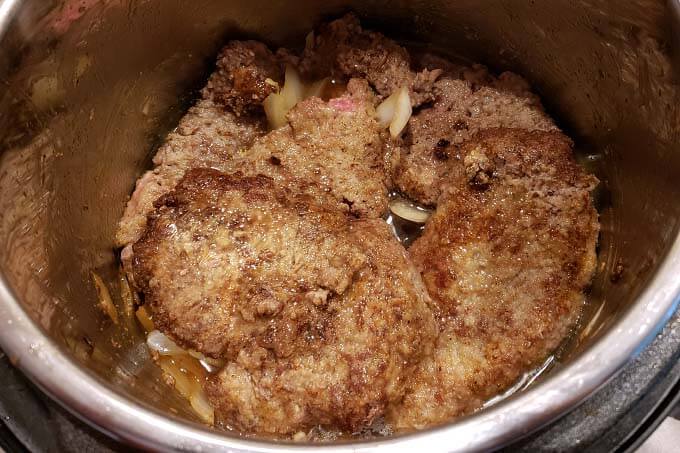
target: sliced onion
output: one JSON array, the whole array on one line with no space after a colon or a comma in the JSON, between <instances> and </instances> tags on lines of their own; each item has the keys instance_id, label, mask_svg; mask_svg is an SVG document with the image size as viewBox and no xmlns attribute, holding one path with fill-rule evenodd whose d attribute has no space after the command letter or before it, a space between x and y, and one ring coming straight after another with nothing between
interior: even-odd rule
<instances>
[{"instance_id":1,"label":"sliced onion","mask_svg":"<svg viewBox=\"0 0 680 453\"><path fill-rule=\"evenodd\" d=\"M408 90L406 87L402 87L399 91L395 113L394 117L389 128L391 136L395 139L401 133L407 124L412 114L412 109Z\"/></svg>"},{"instance_id":2,"label":"sliced onion","mask_svg":"<svg viewBox=\"0 0 680 453\"><path fill-rule=\"evenodd\" d=\"M378 106L376 110L377 119L381 127L389 127L390 134L394 139L401 134L412 114L411 101L410 103L409 91L407 87L402 87L393 93Z\"/></svg>"},{"instance_id":3,"label":"sliced onion","mask_svg":"<svg viewBox=\"0 0 680 453\"><path fill-rule=\"evenodd\" d=\"M147 337L148 346L161 354L156 361L163 371L165 376L171 378L166 381L173 386L181 396L188 400L195 413L205 422L209 424L214 424L214 410L207 397L203 388L206 378L206 371L195 357L201 353L193 351L189 352L180 348L171 340L159 331L151 331ZM163 354L170 351L171 348L173 353Z\"/></svg>"},{"instance_id":4,"label":"sliced onion","mask_svg":"<svg viewBox=\"0 0 680 453\"><path fill-rule=\"evenodd\" d=\"M135 310L135 300L133 295L133 291L126 276L122 269L119 269L119 285L121 296L123 302L123 306L125 317L131 320L133 317Z\"/></svg>"},{"instance_id":5,"label":"sliced onion","mask_svg":"<svg viewBox=\"0 0 680 453\"><path fill-rule=\"evenodd\" d=\"M269 124L272 129L276 129L285 125L286 123L286 114L287 112L284 106L284 99L279 93L272 93L264 100L263 105Z\"/></svg>"},{"instance_id":6,"label":"sliced onion","mask_svg":"<svg viewBox=\"0 0 680 453\"><path fill-rule=\"evenodd\" d=\"M201 353L197 351L191 349L187 351L190 356L198 360L203 368L207 371L211 373L224 366L225 361L221 359L216 359L208 357Z\"/></svg>"},{"instance_id":7,"label":"sliced onion","mask_svg":"<svg viewBox=\"0 0 680 453\"><path fill-rule=\"evenodd\" d=\"M171 356L180 355L186 355L187 353L184 349L180 347L173 341L163 333L157 330L152 330L147 337L147 344L150 349L162 355L167 355Z\"/></svg>"},{"instance_id":8,"label":"sliced onion","mask_svg":"<svg viewBox=\"0 0 680 453\"><path fill-rule=\"evenodd\" d=\"M323 79L308 85L303 84L299 75L296 69L289 65L286 67L284 84L282 89L277 93L270 94L264 101L263 106L271 128L274 129L284 126L287 122L286 117L287 113L299 102L309 97L316 96L320 96L324 89L328 79Z\"/></svg>"},{"instance_id":9,"label":"sliced onion","mask_svg":"<svg viewBox=\"0 0 680 453\"><path fill-rule=\"evenodd\" d=\"M192 407L199 417L205 422L211 425L215 424L214 423L214 409L210 403L204 391L200 390L195 392L190 396L189 400Z\"/></svg>"},{"instance_id":10,"label":"sliced onion","mask_svg":"<svg viewBox=\"0 0 680 453\"><path fill-rule=\"evenodd\" d=\"M305 40L305 49L313 49L315 42L315 34L313 30L306 35Z\"/></svg>"},{"instance_id":11,"label":"sliced onion","mask_svg":"<svg viewBox=\"0 0 680 453\"><path fill-rule=\"evenodd\" d=\"M280 94L283 98L284 106L287 112L301 100L303 99L305 88L302 83L298 72L292 66L288 65L285 72L285 82Z\"/></svg>"},{"instance_id":12,"label":"sliced onion","mask_svg":"<svg viewBox=\"0 0 680 453\"><path fill-rule=\"evenodd\" d=\"M110 293L106 285L99 275L94 272L91 272L92 277L98 296L100 307L105 314L112 320L114 324L118 324L119 320L118 313L114 304L113 303Z\"/></svg>"},{"instance_id":13,"label":"sliced onion","mask_svg":"<svg viewBox=\"0 0 680 453\"><path fill-rule=\"evenodd\" d=\"M407 201L402 199L396 199L391 201L389 207L391 212L402 219L417 223L426 223L431 214L431 211L418 207Z\"/></svg>"},{"instance_id":14,"label":"sliced onion","mask_svg":"<svg viewBox=\"0 0 680 453\"><path fill-rule=\"evenodd\" d=\"M331 80L327 77L307 85L305 91L304 98L317 97L321 97L321 96L326 86L326 84Z\"/></svg>"},{"instance_id":15,"label":"sliced onion","mask_svg":"<svg viewBox=\"0 0 680 453\"><path fill-rule=\"evenodd\" d=\"M377 119L381 127L386 128L390 125L394 117L397 103L398 95L398 91L392 94L386 99L377 107L376 112Z\"/></svg>"},{"instance_id":16,"label":"sliced onion","mask_svg":"<svg viewBox=\"0 0 680 453\"><path fill-rule=\"evenodd\" d=\"M146 332L152 332L155 328L154 324L151 317L148 312L146 306L140 306L136 312L136 316L138 320Z\"/></svg>"},{"instance_id":17,"label":"sliced onion","mask_svg":"<svg viewBox=\"0 0 680 453\"><path fill-rule=\"evenodd\" d=\"M171 383L181 396L188 399L197 391L201 389L200 384L196 377L184 371L181 365L177 363L171 357L161 357L157 362L165 374L172 378Z\"/></svg>"}]
</instances>

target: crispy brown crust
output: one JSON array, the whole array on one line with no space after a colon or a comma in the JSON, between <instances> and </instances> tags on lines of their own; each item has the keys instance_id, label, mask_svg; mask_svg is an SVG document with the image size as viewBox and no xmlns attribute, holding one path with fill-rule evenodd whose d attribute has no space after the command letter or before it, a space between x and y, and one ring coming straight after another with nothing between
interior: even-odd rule
<instances>
[{"instance_id":1,"label":"crispy brown crust","mask_svg":"<svg viewBox=\"0 0 680 453\"><path fill-rule=\"evenodd\" d=\"M262 104L266 97L270 94L278 91L277 84L283 85L283 72L286 63L294 61L294 57L283 50L274 55L263 43L255 41L231 41L221 51L217 60L217 69L211 76L202 92L204 98L212 100L216 103L225 107L237 116L263 113Z\"/></svg>"},{"instance_id":2,"label":"crispy brown crust","mask_svg":"<svg viewBox=\"0 0 680 453\"><path fill-rule=\"evenodd\" d=\"M373 93L364 80L353 79L348 85L348 93L341 97L327 102L315 97L299 102L288 114L289 125L280 128L255 141L252 147L237 155L220 168L226 172L239 171L250 176L262 174L272 177L279 185L295 187L314 197L318 202L359 217L378 218L387 210L388 174L384 161L385 144L372 111Z\"/></svg>"},{"instance_id":3,"label":"crispy brown crust","mask_svg":"<svg viewBox=\"0 0 680 453\"><path fill-rule=\"evenodd\" d=\"M578 317L584 298L583 292L595 270L595 248L599 227L590 192L598 181L584 172L573 160L570 140L559 133L496 129L482 132L461 148L462 170L452 177L424 233L411 247L410 252L438 309L440 333L433 357L425 360L412 380L411 388L403 403L391 411L390 417L397 428L411 428L440 423L478 408L483 401L505 389L524 372L544 359L566 336Z\"/></svg>"}]
</instances>

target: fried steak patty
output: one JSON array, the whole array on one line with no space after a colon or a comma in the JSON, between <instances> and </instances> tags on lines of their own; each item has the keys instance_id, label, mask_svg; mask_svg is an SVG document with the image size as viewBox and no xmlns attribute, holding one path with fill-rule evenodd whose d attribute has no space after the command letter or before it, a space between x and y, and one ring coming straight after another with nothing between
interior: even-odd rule
<instances>
[{"instance_id":1,"label":"fried steak patty","mask_svg":"<svg viewBox=\"0 0 680 453\"><path fill-rule=\"evenodd\" d=\"M539 99L532 93L526 81L513 73L505 72L498 78L492 77L484 67L476 65L472 67L452 68L434 83L433 91L434 101L430 107L424 108L414 115L409 122L394 170L394 183L402 192L415 201L428 205L435 205L447 178L447 174L459 154L458 147L481 130L498 127L531 130L557 130L551 119L544 113Z\"/></svg>"},{"instance_id":2,"label":"fried steak patty","mask_svg":"<svg viewBox=\"0 0 680 453\"><path fill-rule=\"evenodd\" d=\"M332 303L333 319L317 341L310 342L307 349L282 360L272 360L272 353L261 349L244 349L236 360L211 379L207 389L221 420L246 431L285 434L321 425L352 433L371 424L374 419L383 414L388 406L402 400L407 378L423 357L429 354L436 332L435 323L429 305L429 298L415 269L383 220L367 219L352 222L351 230L358 245L366 257L366 265L356 274L350 287Z\"/></svg>"},{"instance_id":3,"label":"fried steak patty","mask_svg":"<svg viewBox=\"0 0 680 453\"><path fill-rule=\"evenodd\" d=\"M411 381L409 390L402 404L391 409L390 418L396 428L414 428L442 422L480 407L485 400L504 390L524 372L541 362L565 338L577 319L584 299L583 291L595 270L595 249L599 228L590 193L598 181L583 171L574 161L570 140L558 132L532 132L508 129L492 129L480 133L461 147L462 168L451 178L434 214L409 251L437 308L440 332L433 356L425 359Z\"/></svg>"},{"instance_id":4,"label":"fried steak patty","mask_svg":"<svg viewBox=\"0 0 680 453\"><path fill-rule=\"evenodd\" d=\"M403 396L405 379L434 342L435 324L423 282L383 220L352 220L339 211L325 209L309 197L280 186L265 176L247 177L237 174L227 175L211 169L190 170L175 189L158 201L144 236L134 246L134 276L152 310L157 328L170 335L181 345L229 361L224 369L212 378L207 390L221 423L251 432L288 434L320 424L349 429L361 428L383 413L387 405Z\"/></svg>"}]
</instances>

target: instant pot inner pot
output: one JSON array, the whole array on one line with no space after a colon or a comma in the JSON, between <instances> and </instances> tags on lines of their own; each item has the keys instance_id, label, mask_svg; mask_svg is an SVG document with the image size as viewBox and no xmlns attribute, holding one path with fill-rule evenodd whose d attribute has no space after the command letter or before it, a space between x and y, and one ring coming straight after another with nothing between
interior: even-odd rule
<instances>
[{"instance_id":1,"label":"instant pot inner pot","mask_svg":"<svg viewBox=\"0 0 680 453\"><path fill-rule=\"evenodd\" d=\"M185 401L167 388L150 359L140 330L122 323L114 324L100 311L92 272L102 277L116 305L121 303L114 232L135 180L147 168L158 144L191 103L194 90L202 85L220 46L229 38L253 37L275 45L304 42L304 35L320 21L349 10L357 11L366 25L406 42L425 43L438 51L485 64L496 70L512 70L528 78L562 129L575 139L581 160L602 182L597 195L602 224L598 269L579 331L559 355L557 367L564 367L615 324L648 283L677 233L680 216L680 123L678 95L671 55L674 44L668 4L660 1L454 1L236 1L70 1L65 3L37 1L6 1L0 22L7 20L0 56L0 268L12 291L37 323L70 355L121 393L173 415L197 420Z\"/></svg>"}]
</instances>

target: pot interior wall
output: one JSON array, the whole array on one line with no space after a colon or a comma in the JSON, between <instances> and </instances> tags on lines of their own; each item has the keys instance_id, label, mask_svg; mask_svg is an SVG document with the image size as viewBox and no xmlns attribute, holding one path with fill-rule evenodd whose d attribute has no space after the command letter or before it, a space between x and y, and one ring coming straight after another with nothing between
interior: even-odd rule
<instances>
[{"instance_id":1,"label":"pot interior wall","mask_svg":"<svg viewBox=\"0 0 680 453\"><path fill-rule=\"evenodd\" d=\"M184 402L169 393L149 360L140 333L134 326L114 325L99 310L91 273L102 275L117 305L121 300L113 232L137 177L147 168L158 144L190 104L194 90L202 85L218 48L229 38L255 37L272 44L301 43L307 31L323 19L354 9L369 25L401 40L427 43L439 51L486 64L497 70L515 70L529 79L560 126L575 139L581 160L603 181L597 194L602 224L598 270L578 335L562 351L559 362L564 366L613 325L649 281L677 233L680 216L680 127L677 69L672 63L675 45L669 6L661 1L611 2L600 0L538 2L517 0L459 1L296 1L94 1L43 2L24 1L9 13L10 27L1 39L0 68L0 246L0 269L27 311L72 356L120 390L162 410L175 409L178 415L194 419Z\"/></svg>"}]
</instances>

